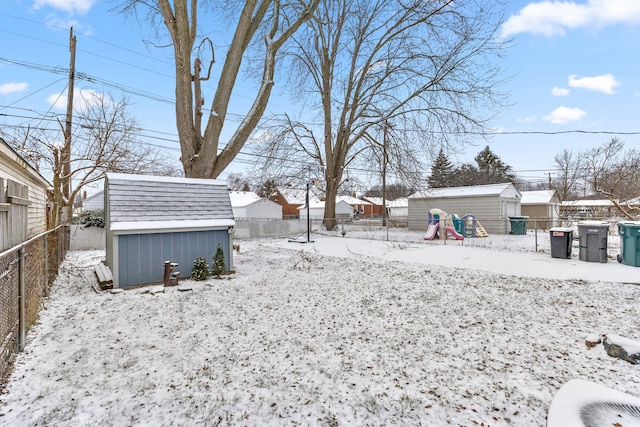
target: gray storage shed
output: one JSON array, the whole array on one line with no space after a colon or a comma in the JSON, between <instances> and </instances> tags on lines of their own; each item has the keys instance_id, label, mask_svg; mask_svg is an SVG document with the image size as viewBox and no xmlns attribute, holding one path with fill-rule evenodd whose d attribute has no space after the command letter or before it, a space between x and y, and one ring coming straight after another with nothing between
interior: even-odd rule
<instances>
[{"instance_id":1,"label":"gray storage shed","mask_svg":"<svg viewBox=\"0 0 640 427\"><path fill-rule=\"evenodd\" d=\"M168 177L108 173L105 180L105 206L106 262L111 269L115 287L123 288L153 283L162 282L165 260L177 263L182 277L190 276L196 258L203 257L211 264L218 245L222 245L225 256L225 267L228 272L233 269L232 255L234 219L226 183L218 180Z\"/></svg>"},{"instance_id":2,"label":"gray storage shed","mask_svg":"<svg viewBox=\"0 0 640 427\"><path fill-rule=\"evenodd\" d=\"M508 234L510 230L509 216L521 216L521 192L511 183L428 189L411 195L408 199L408 226L409 230L423 231L427 229L429 211L434 208L441 209L450 215L455 214L461 217L467 214L473 214L489 234Z\"/></svg>"}]
</instances>

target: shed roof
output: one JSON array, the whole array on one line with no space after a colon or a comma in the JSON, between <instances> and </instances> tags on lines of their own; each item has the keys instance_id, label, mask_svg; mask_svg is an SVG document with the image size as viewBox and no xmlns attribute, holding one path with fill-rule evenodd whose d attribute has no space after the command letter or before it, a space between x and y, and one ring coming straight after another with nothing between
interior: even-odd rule
<instances>
[{"instance_id":1,"label":"shed roof","mask_svg":"<svg viewBox=\"0 0 640 427\"><path fill-rule=\"evenodd\" d=\"M306 196L306 189L286 188L278 188L277 190L280 194L285 199L288 204L292 205L296 205L305 204ZM316 199L320 197L322 192L315 186L310 186L309 191L309 197Z\"/></svg>"},{"instance_id":2,"label":"shed roof","mask_svg":"<svg viewBox=\"0 0 640 427\"><path fill-rule=\"evenodd\" d=\"M441 188L434 188L414 193L413 195L409 196L409 199L432 198L457 198L466 197L489 196L499 196L510 189L520 193L512 183L503 183L499 184L494 184Z\"/></svg>"},{"instance_id":3,"label":"shed roof","mask_svg":"<svg viewBox=\"0 0 640 427\"><path fill-rule=\"evenodd\" d=\"M260 196L254 192L246 191L230 191L229 194L231 205L233 207L245 207L250 205L262 199Z\"/></svg>"},{"instance_id":4,"label":"shed roof","mask_svg":"<svg viewBox=\"0 0 640 427\"><path fill-rule=\"evenodd\" d=\"M555 190L539 190L535 191L521 191L522 196L521 203L523 205L530 205L549 204L558 202L555 197L556 193Z\"/></svg>"},{"instance_id":5,"label":"shed roof","mask_svg":"<svg viewBox=\"0 0 640 427\"><path fill-rule=\"evenodd\" d=\"M132 229L138 224L140 228L159 228L162 224L171 226L167 228L206 226L216 224L234 225L234 218L226 183L220 180L108 173L105 184L108 193L107 220L113 229L123 228Z\"/></svg>"},{"instance_id":6,"label":"shed roof","mask_svg":"<svg viewBox=\"0 0 640 427\"><path fill-rule=\"evenodd\" d=\"M580 207L578 206L589 207L604 207L613 206L613 202L609 200L601 199L590 199L588 200L583 200L563 201L561 206L573 206Z\"/></svg>"}]
</instances>

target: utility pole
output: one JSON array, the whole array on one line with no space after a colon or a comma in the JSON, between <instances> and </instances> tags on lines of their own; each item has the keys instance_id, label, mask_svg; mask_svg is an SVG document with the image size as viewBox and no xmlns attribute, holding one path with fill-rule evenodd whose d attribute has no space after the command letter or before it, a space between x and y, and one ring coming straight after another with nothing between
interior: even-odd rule
<instances>
[{"instance_id":1,"label":"utility pole","mask_svg":"<svg viewBox=\"0 0 640 427\"><path fill-rule=\"evenodd\" d=\"M74 89L75 69L76 43L76 38L73 34L73 26L70 29L70 58L69 77L67 103L66 119L64 135L65 140L61 154L62 168L62 176L61 178L63 198L67 201L67 211L65 217L65 221L70 219L73 202L70 198L71 194L71 168L70 164L71 158L71 143Z\"/></svg>"},{"instance_id":2,"label":"utility pole","mask_svg":"<svg viewBox=\"0 0 640 427\"><path fill-rule=\"evenodd\" d=\"M386 172L388 160L387 148L388 146L388 122L385 120L383 131L383 153L382 176L382 198L383 218L382 225L387 228L387 220L386 197ZM388 228L387 230L387 241L388 239Z\"/></svg>"}]
</instances>

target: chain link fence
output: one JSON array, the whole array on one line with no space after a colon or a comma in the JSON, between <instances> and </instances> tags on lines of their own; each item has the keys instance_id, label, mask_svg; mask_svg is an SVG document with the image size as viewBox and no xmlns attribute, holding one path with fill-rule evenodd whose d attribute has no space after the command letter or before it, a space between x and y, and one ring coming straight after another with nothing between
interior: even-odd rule
<instances>
[{"instance_id":1,"label":"chain link fence","mask_svg":"<svg viewBox=\"0 0 640 427\"><path fill-rule=\"evenodd\" d=\"M40 308L57 274L58 270L69 248L69 230L67 226L61 226L55 229L37 236L21 244L0 253L0 337L1 341L0 350L0 374L4 375L11 360L17 351L22 351L26 334L30 328L37 320Z\"/></svg>"},{"instance_id":2,"label":"chain link fence","mask_svg":"<svg viewBox=\"0 0 640 427\"><path fill-rule=\"evenodd\" d=\"M354 238L411 242L421 242L432 245L445 244L476 247L508 251L551 253L551 228L555 226L567 227L574 230L572 243L574 256L577 256L579 251L578 228L580 221L568 218L556 220L528 218L524 220L517 220L513 223L508 219L482 220L481 225L487 232L487 237L477 237L469 233L461 240L435 238L431 240L424 239L427 230L410 230L406 227L407 221L397 218L387 220L388 227L382 226L382 220L362 218L349 221L339 221L336 230L328 231L324 228L322 219L311 219L311 233L335 236L345 235ZM268 220L248 219L236 220L236 239L272 237L282 237L293 238L306 235L308 221L304 218L288 220ZM620 239L618 234L617 219L603 218L589 218L589 221L596 221L608 224L607 254L613 260L620 250ZM490 230L506 230L500 234Z\"/></svg>"}]
</instances>

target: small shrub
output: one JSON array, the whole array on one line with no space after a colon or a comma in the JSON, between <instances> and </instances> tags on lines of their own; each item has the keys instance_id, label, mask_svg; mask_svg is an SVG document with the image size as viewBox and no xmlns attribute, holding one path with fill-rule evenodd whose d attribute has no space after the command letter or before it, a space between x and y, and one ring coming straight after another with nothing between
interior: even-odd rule
<instances>
[{"instance_id":1,"label":"small shrub","mask_svg":"<svg viewBox=\"0 0 640 427\"><path fill-rule=\"evenodd\" d=\"M83 212L78 216L73 218L72 223L82 225L86 228L90 227L103 228L105 227L104 218L104 210L88 210Z\"/></svg>"},{"instance_id":2,"label":"small shrub","mask_svg":"<svg viewBox=\"0 0 640 427\"><path fill-rule=\"evenodd\" d=\"M209 275L209 266L207 263L205 258L199 256L194 262L194 266L191 275L192 279L200 281L201 280L206 280Z\"/></svg>"},{"instance_id":3,"label":"small shrub","mask_svg":"<svg viewBox=\"0 0 640 427\"><path fill-rule=\"evenodd\" d=\"M216 252L213 259L212 271L219 279L221 274L225 271L225 264L224 251L222 245L218 244Z\"/></svg>"}]
</instances>

